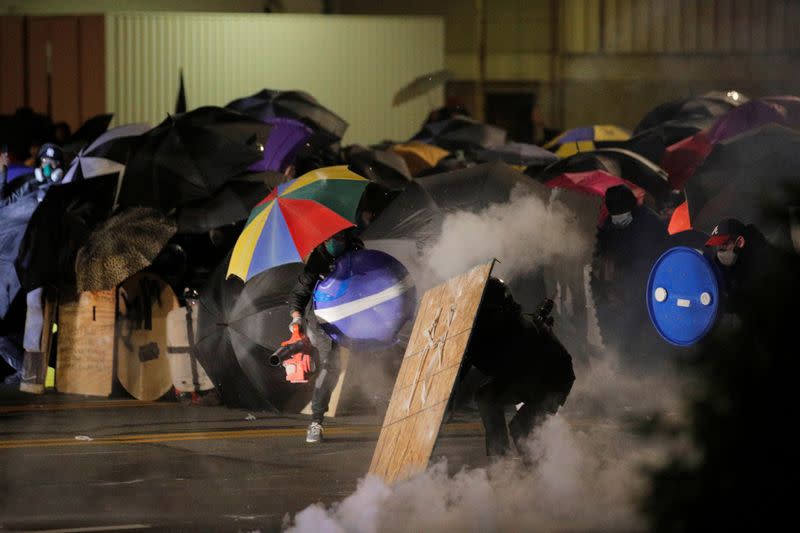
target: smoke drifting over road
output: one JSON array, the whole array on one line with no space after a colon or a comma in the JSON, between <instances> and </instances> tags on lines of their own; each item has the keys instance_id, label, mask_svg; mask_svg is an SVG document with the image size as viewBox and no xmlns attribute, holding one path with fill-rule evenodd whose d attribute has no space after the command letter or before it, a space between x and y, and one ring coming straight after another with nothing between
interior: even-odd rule
<instances>
[{"instance_id":1,"label":"smoke drifting over road","mask_svg":"<svg viewBox=\"0 0 800 533\"><path fill-rule=\"evenodd\" d=\"M484 468L465 468L454 475L448 475L446 461L439 462L420 475L391 486L374 477L362 478L355 493L331 508L312 504L286 524L290 532L350 532L369 533L403 531L556 531L641 529L645 527L636 511L636 502L646 485L641 466L657 464L663 460L666 450L662 444L644 440L631 430L627 421L652 409L671 413L677 406L677 382L665 377L654 380L626 378L617 373L612 363L599 363L576 381L572 394L562 412L548 420L527 442L528 464L517 458L503 459Z\"/></svg>"}]
</instances>

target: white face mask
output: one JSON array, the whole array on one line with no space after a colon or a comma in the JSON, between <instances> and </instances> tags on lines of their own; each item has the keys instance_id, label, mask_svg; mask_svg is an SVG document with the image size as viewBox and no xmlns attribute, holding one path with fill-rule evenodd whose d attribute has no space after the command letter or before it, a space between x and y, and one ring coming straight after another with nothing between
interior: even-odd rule
<instances>
[{"instance_id":1,"label":"white face mask","mask_svg":"<svg viewBox=\"0 0 800 533\"><path fill-rule=\"evenodd\" d=\"M720 263L725 266L732 266L736 261L738 255L735 250L731 249L726 251L723 250L717 251L717 257Z\"/></svg>"},{"instance_id":2,"label":"white face mask","mask_svg":"<svg viewBox=\"0 0 800 533\"><path fill-rule=\"evenodd\" d=\"M615 215L611 215L611 221L614 226L618 228L624 228L628 226L632 221L633 217L631 212L627 212L621 214Z\"/></svg>"}]
</instances>

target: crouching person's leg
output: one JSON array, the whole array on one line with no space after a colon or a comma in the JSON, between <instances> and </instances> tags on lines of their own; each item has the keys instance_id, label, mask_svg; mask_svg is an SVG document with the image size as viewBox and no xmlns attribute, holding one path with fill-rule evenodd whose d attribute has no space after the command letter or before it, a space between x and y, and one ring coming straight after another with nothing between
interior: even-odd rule
<instances>
[{"instance_id":1,"label":"crouching person's leg","mask_svg":"<svg viewBox=\"0 0 800 533\"><path fill-rule=\"evenodd\" d=\"M509 424L509 430L517 451L524 455L526 451L525 442L535 429L542 425L548 416L554 415L565 402L571 389L574 377L560 383L556 388L552 384L548 387L531 383L529 387L530 393Z\"/></svg>"},{"instance_id":2,"label":"crouching person's leg","mask_svg":"<svg viewBox=\"0 0 800 533\"><path fill-rule=\"evenodd\" d=\"M318 353L318 364L311 401L312 420L307 433L306 442L313 443L320 442L323 438L323 430L322 426L325 414L328 409L331 396L339 377L341 367L339 347L320 327L312 313L307 322L307 332L310 341Z\"/></svg>"},{"instance_id":3,"label":"crouching person's leg","mask_svg":"<svg viewBox=\"0 0 800 533\"><path fill-rule=\"evenodd\" d=\"M487 456L501 456L507 454L510 448L504 410L507 390L506 385L495 378L491 378L479 388L474 395L484 427Z\"/></svg>"}]
</instances>

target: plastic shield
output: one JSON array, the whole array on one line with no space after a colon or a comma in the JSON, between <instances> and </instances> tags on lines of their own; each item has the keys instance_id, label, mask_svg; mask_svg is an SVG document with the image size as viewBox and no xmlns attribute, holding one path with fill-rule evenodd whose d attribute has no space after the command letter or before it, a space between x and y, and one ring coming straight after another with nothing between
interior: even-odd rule
<instances>
[{"instance_id":1,"label":"plastic shield","mask_svg":"<svg viewBox=\"0 0 800 533\"><path fill-rule=\"evenodd\" d=\"M647 289L647 306L652 323L660 335L671 344L679 346L690 346L698 342L707 335L716 321L719 305L719 290L717 280L711 264L698 250L687 247L674 247L663 254L656 262L650 274Z\"/></svg>"}]
</instances>

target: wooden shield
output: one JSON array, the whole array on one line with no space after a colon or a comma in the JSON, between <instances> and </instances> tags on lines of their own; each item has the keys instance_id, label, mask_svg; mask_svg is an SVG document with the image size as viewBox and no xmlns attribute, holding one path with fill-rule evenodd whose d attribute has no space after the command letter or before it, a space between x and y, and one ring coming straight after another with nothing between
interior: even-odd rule
<instances>
[{"instance_id":1,"label":"wooden shield","mask_svg":"<svg viewBox=\"0 0 800 533\"><path fill-rule=\"evenodd\" d=\"M493 264L492 260L429 290L423 296L385 418L369 471L389 482L405 479L426 469L438 435L445 411L453 390L471 334L475 320Z\"/></svg>"},{"instance_id":2,"label":"wooden shield","mask_svg":"<svg viewBox=\"0 0 800 533\"><path fill-rule=\"evenodd\" d=\"M158 399L171 389L172 383L170 368L167 356L167 314L180 305L172 289L158 276L148 273L138 273L121 284L118 289L117 333L116 337L117 359L117 375L122 386L134 397L140 400L149 401Z\"/></svg>"},{"instance_id":3,"label":"wooden shield","mask_svg":"<svg viewBox=\"0 0 800 533\"><path fill-rule=\"evenodd\" d=\"M115 326L115 290L81 292L76 301L62 301L58 310L58 336L56 372L56 387L59 392L95 396L108 396L112 393ZM51 327L48 321L47 328Z\"/></svg>"}]
</instances>

